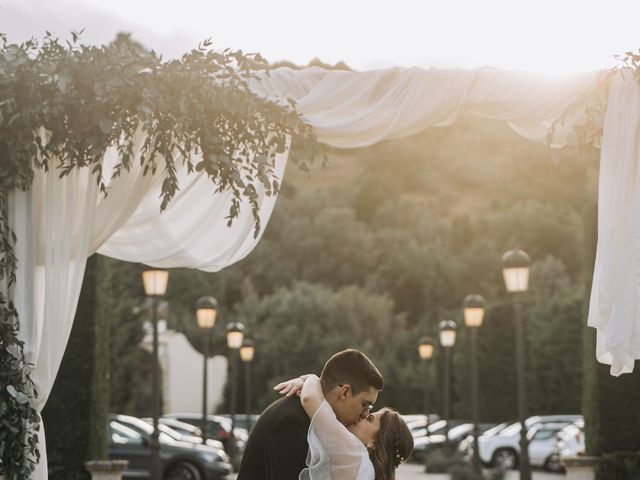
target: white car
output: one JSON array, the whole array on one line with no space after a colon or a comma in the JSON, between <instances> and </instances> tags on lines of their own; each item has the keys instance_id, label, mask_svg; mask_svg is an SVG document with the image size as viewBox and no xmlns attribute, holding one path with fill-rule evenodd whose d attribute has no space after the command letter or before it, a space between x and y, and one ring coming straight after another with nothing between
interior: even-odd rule
<instances>
[{"instance_id":1,"label":"white car","mask_svg":"<svg viewBox=\"0 0 640 480\"><path fill-rule=\"evenodd\" d=\"M446 438L444 434L444 429L433 429L440 433L431 433L427 436L415 437L412 458L415 461L422 462L427 458L427 453L433 450L444 446ZM473 423L464 423L451 428L448 432L448 439L454 446L463 438L467 436L473 429Z\"/></svg>"},{"instance_id":2,"label":"white car","mask_svg":"<svg viewBox=\"0 0 640 480\"><path fill-rule=\"evenodd\" d=\"M551 416L542 416L530 417L525 421L528 431L530 464L536 466L550 468L549 461L555 447L556 433L570 423L583 419L578 415L555 415ZM484 463L491 466L501 466L508 469L513 469L517 467L520 454L520 434L521 426L519 422L514 422L493 435L481 435L478 440L480 460Z\"/></svg>"},{"instance_id":3,"label":"white car","mask_svg":"<svg viewBox=\"0 0 640 480\"><path fill-rule=\"evenodd\" d=\"M471 461L473 456L474 444L474 439L473 435L469 435L459 443L458 449L460 453L466 461ZM485 443L487 438L488 438L496 435L505 428L511 424L509 423L501 423L487 430L480 435L479 438L485 437Z\"/></svg>"},{"instance_id":4,"label":"white car","mask_svg":"<svg viewBox=\"0 0 640 480\"><path fill-rule=\"evenodd\" d=\"M551 457L551 465L553 471L560 471L564 470L562 463L563 459L584 454L585 448L584 421L577 421L565 427L556 434L556 444Z\"/></svg>"}]
</instances>

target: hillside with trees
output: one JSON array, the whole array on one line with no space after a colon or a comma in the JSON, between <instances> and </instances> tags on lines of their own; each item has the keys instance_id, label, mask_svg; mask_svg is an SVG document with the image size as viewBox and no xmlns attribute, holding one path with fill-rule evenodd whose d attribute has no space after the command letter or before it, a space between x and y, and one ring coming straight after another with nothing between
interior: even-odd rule
<instances>
[{"instance_id":1,"label":"hillside with trees","mask_svg":"<svg viewBox=\"0 0 640 480\"><path fill-rule=\"evenodd\" d=\"M225 308L220 321L239 320L247 325L257 344L253 392L257 395L256 407L264 407L273 397L270 387L280 379L308 371L319 372L325 359L339 348L352 347L364 349L382 369L388 383L379 401L407 412L421 410L423 376L414 345L423 334L436 335L436 324L445 317L461 322L462 299L470 292L482 293L489 302L488 316L480 334L481 417L489 422L516 416L512 312L502 284L500 254L513 247L524 248L532 257L532 275L526 308L529 390L532 413L575 412L579 410L584 259L583 209L596 201L597 175L597 152L567 148L557 151L521 138L504 124L468 117L452 127L433 129L417 136L352 151L330 151L328 167L306 174L289 166L278 203L261 243L247 259L214 275L184 270L172 272L168 294L172 325L198 340L190 307L198 293L215 295ZM462 328L454 355L454 416L468 416L468 343ZM218 345L223 347L222 328L217 327ZM433 393L434 408L439 411L439 394ZM440 366L437 354L433 374L439 375Z\"/></svg>"}]
</instances>

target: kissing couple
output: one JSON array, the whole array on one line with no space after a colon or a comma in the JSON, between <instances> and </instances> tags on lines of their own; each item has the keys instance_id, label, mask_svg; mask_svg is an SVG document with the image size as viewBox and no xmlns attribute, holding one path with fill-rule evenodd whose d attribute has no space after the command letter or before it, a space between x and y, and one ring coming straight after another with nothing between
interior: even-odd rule
<instances>
[{"instance_id":1,"label":"kissing couple","mask_svg":"<svg viewBox=\"0 0 640 480\"><path fill-rule=\"evenodd\" d=\"M315 375L309 374L278 384L273 388L283 395L264 410L250 434L242 460L237 480L395 480L395 470L413 451L413 438L407 425L396 411L385 407L372 413L372 408L384 384L383 377L373 363L360 351L349 349L333 355L326 363L319 378Z\"/></svg>"}]
</instances>

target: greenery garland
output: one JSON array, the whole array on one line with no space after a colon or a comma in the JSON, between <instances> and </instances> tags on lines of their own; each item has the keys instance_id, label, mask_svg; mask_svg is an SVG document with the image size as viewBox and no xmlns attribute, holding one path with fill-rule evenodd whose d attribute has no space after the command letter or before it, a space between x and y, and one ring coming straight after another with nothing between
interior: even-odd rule
<instances>
[{"instance_id":1,"label":"greenery garland","mask_svg":"<svg viewBox=\"0 0 640 480\"><path fill-rule=\"evenodd\" d=\"M568 138L568 143L573 146L583 147L590 146L600 147L603 133L604 122L609 99L610 86L615 75L628 71L640 86L640 49L636 52L628 51L615 57L619 61L619 66L601 72L596 80L589 90L583 93L578 100L569 106L552 124L548 130L546 140L547 144L551 144L558 127L563 125L569 118L579 113L583 114L584 120L573 126Z\"/></svg>"},{"instance_id":2,"label":"greenery garland","mask_svg":"<svg viewBox=\"0 0 640 480\"><path fill-rule=\"evenodd\" d=\"M32 40L19 45L9 43L5 35L0 34L0 284L14 285L17 262L13 248L17 240L8 223L7 195L16 189L29 190L36 169L56 169L62 177L77 168L90 168L102 192L107 193L101 158L108 146L116 145L120 155L112 176L127 174L134 160L134 137L139 128L146 134L139 161L145 173L163 175L161 210L166 207L179 188L176 169L185 164L189 172L206 172L216 192L228 191L233 194L228 219L229 224L239 215L242 199L248 200L253 214L256 236L261 227L258 215L258 185L271 195L279 190L279 181L274 172L274 154L284 152L291 138L290 160L304 170L323 151L309 128L292 109L286 109L253 94L246 83L259 71L268 72L268 65L260 55L230 50L214 51L209 40L179 59L167 62L122 34L111 44L101 47L80 45L76 32L65 44L48 33L41 41ZM38 462L37 437L39 417L32 405L37 396L19 337L18 315L11 301L0 292L0 471L10 480L30 478Z\"/></svg>"}]
</instances>

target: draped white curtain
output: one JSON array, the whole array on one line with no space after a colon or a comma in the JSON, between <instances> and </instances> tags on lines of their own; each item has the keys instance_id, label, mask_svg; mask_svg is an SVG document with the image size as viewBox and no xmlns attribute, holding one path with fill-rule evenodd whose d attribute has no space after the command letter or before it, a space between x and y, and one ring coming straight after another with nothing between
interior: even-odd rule
<instances>
[{"instance_id":1,"label":"draped white curtain","mask_svg":"<svg viewBox=\"0 0 640 480\"><path fill-rule=\"evenodd\" d=\"M611 375L633 372L635 360L640 358L640 179L639 175L640 155L640 89L631 72L627 71L616 76L612 84L603 132L600 163L598 217L598 242L588 320L588 325L597 329L596 357L600 362L611 365Z\"/></svg>"},{"instance_id":2,"label":"draped white curtain","mask_svg":"<svg viewBox=\"0 0 640 480\"><path fill-rule=\"evenodd\" d=\"M507 122L518 133L533 140L544 141L550 126L571 105L591 89L603 72L594 72L562 78L550 78L529 73L484 69L473 70L449 69L391 68L367 72L330 71L318 67L301 70L281 68L264 75L252 84L254 90L286 105L281 99L286 96L297 101L296 109L314 129L321 142L340 148L354 148L370 145L380 141L409 136L435 126L451 125L461 113L470 113ZM552 143L554 147L564 146L573 125L584 120L584 111L579 111L559 127Z\"/></svg>"},{"instance_id":3,"label":"draped white curtain","mask_svg":"<svg viewBox=\"0 0 640 480\"><path fill-rule=\"evenodd\" d=\"M214 194L214 185L204 174L187 175L186 168L179 169L180 190L164 212L160 213L162 177L143 176L138 162L133 162L134 167L130 173L121 175L109 185L107 198L98 192L95 179L88 168L76 170L61 179L57 171L37 172L33 186L29 192L14 191L10 196L10 222L17 235L16 255L18 259L17 281L10 294L16 305L20 320L20 336L25 342L26 361L34 365L32 376L39 396L34 406L40 413L51 391L71 330L88 256L97 251L109 256L159 267L190 267L214 272L241 259L255 247L260 237L254 237L254 222L250 206L247 202L242 204L241 213L231 227L227 227L227 218L232 194L228 192ZM276 196L266 196L263 188L257 188L260 219L263 225L267 224L276 200ZM39 434L39 448L41 458L34 479L48 478L44 427ZM275 156L276 174L282 179L288 154ZM105 175L115 163L117 151L114 147L105 153ZM136 137L137 148L141 146L144 136L139 132Z\"/></svg>"},{"instance_id":4,"label":"draped white curtain","mask_svg":"<svg viewBox=\"0 0 640 480\"><path fill-rule=\"evenodd\" d=\"M160 178L144 177L137 166L108 185L109 195L103 199L85 168L59 180L57 172L38 172L31 191L11 194L11 222L18 236L18 282L11 293L19 313L27 360L35 365L34 378L40 396L35 406L40 412L53 385L71 329L87 257L95 251L116 258L161 267L192 267L214 272L245 257L259 241L253 235L253 218L248 204L230 228L226 224L230 193L216 193L207 177L180 171L180 190L165 212L159 213ZM321 141L339 148L360 147L384 140L411 135L430 127L448 125L464 112L505 121L525 137L544 142L550 124L592 87L600 74L592 73L557 80L520 73L491 70L388 69L368 72L327 71L317 67L298 71L282 67L251 83L254 90L279 102L284 97L296 99L298 112L312 125ZM640 348L637 338L638 256L640 223L633 209L637 201L638 121L640 102L637 84L631 79L618 79L613 85L602 145L603 169L600 186L600 238L589 325L598 328L598 359L611 364L613 374L631 370ZM573 125L584 120L581 110L566 120L552 141L553 146L564 146ZM265 229L276 200L259 190L260 218ZM35 479L47 479L44 432L40 433L42 458ZM277 174L282 178L288 156L276 157ZM106 173L118 154L114 148L105 154Z\"/></svg>"},{"instance_id":5,"label":"draped white curtain","mask_svg":"<svg viewBox=\"0 0 640 480\"><path fill-rule=\"evenodd\" d=\"M297 109L314 128L322 141L336 147L347 148L369 145L378 141L410 135L430 127L449 125L463 112L505 121L522 136L545 143L549 127L566 111L594 88L606 72L595 72L558 79L539 77L524 73L489 70L388 69L365 73L351 72L331 72L318 68L302 70L279 69L254 85L255 90L276 97L285 93L298 101ZM640 124L640 88L631 71L618 71L611 84L602 137L599 190L598 245L588 321L588 325L597 329L597 360L611 366L610 373L615 376L633 371L635 360L640 358ZM585 121L585 110L577 109L557 129L551 143L554 148L566 145L575 125L579 125Z\"/></svg>"}]
</instances>

